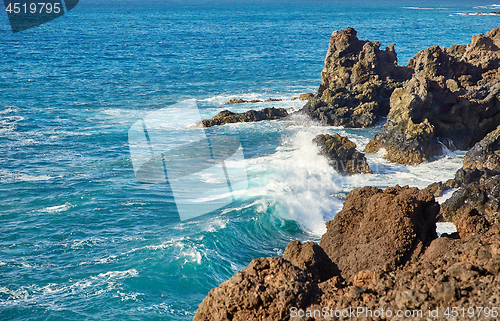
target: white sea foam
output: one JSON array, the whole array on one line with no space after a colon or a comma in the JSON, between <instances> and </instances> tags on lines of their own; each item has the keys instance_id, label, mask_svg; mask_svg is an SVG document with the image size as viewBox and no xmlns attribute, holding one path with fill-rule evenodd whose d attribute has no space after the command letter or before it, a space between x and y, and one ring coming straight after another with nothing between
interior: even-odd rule
<instances>
[{"instance_id":1,"label":"white sea foam","mask_svg":"<svg viewBox=\"0 0 500 321\"><path fill-rule=\"evenodd\" d=\"M452 189L444 191L442 196L440 197L436 197L436 201L440 204L442 204L447 200L452 197L453 193L458 189Z\"/></svg>"},{"instance_id":2,"label":"white sea foam","mask_svg":"<svg viewBox=\"0 0 500 321\"><path fill-rule=\"evenodd\" d=\"M449 222L439 222L437 223L436 224L436 231L439 236L440 236L445 233L450 234L457 232L456 226L453 223Z\"/></svg>"},{"instance_id":3,"label":"white sea foam","mask_svg":"<svg viewBox=\"0 0 500 321\"><path fill-rule=\"evenodd\" d=\"M0 170L0 180L13 181L46 181L55 178L49 175L28 175L30 174L12 172L10 171Z\"/></svg>"},{"instance_id":4,"label":"white sea foam","mask_svg":"<svg viewBox=\"0 0 500 321\"><path fill-rule=\"evenodd\" d=\"M68 203L66 203L62 205L47 207L39 211L42 212L51 213L62 212L66 211L74 207L75 206L71 204L67 202Z\"/></svg>"},{"instance_id":5,"label":"white sea foam","mask_svg":"<svg viewBox=\"0 0 500 321\"><path fill-rule=\"evenodd\" d=\"M343 180L328 163L324 157L319 155L318 147L312 141L316 134L309 131L300 131L284 141L275 154L248 160L248 165L251 178L248 196L262 198L268 201L261 203L263 212L269 206L275 206L277 215L283 219L296 220L304 230L319 236L326 232L325 221L332 219L341 206L341 202L330 195L340 190Z\"/></svg>"},{"instance_id":6,"label":"white sea foam","mask_svg":"<svg viewBox=\"0 0 500 321\"><path fill-rule=\"evenodd\" d=\"M60 298L64 296L70 296L74 295L81 296L95 295L112 292L115 293L121 289L121 284L118 280L139 276L137 269L130 269L123 271L109 271L74 281L70 280L64 283L50 283L43 286L36 284L14 288L0 287L0 293L5 299L0 300L0 306L11 307L18 305L24 306L27 304L36 304L45 306L49 306L53 309L58 309L63 308L60 302ZM127 295L134 295L134 293L128 293Z\"/></svg>"},{"instance_id":7,"label":"white sea foam","mask_svg":"<svg viewBox=\"0 0 500 321\"><path fill-rule=\"evenodd\" d=\"M187 263L195 263L199 265L200 265L202 260L202 256L200 252L194 249L190 249L182 252L182 256L183 256L185 260L183 265Z\"/></svg>"}]
</instances>

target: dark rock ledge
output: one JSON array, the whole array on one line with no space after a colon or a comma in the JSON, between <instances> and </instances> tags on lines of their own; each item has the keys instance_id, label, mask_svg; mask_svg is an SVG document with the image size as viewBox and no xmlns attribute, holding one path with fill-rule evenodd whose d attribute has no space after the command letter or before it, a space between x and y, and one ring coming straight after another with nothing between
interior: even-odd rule
<instances>
[{"instance_id":1,"label":"dark rock ledge","mask_svg":"<svg viewBox=\"0 0 500 321\"><path fill-rule=\"evenodd\" d=\"M221 112L212 118L208 120L203 120L202 123L203 127L210 127L218 125L222 125L230 123L247 122L254 122L266 120L275 120L280 119L287 116L288 112L283 108L278 108L272 107L256 111L257 110L252 110L242 113L236 113L226 110Z\"/></svg>"},{"instance_id":2,"label":"dark rock ledge","mask_svg":"<svg viewBox=\"0 0 500 321\"><path fill-rule=\"evenodd\" d=\"M273 102L282 101L282 99L274 98L268 98L268 99L264 101L260 100L253 100L235 99L231 99L228 101L224 103L226 104L233 104L250 103L269 102Z\"/></svg>"}]
</instances>

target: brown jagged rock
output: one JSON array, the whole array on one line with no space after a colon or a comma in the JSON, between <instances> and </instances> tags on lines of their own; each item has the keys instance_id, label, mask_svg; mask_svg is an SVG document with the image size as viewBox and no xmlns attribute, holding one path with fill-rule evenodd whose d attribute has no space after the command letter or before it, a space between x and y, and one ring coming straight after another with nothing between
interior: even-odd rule
<instances>
[{"instance_id":1,"label":"brown jagged rock","mask_svg":"<svg viewBox=\"0 0 500 321\"><path fill-rule=\"evenodd\" d=\"M330 165L334 167L339 174L346 175L364 173L372 174L373 173L366 160L364 154L357 151L356 148L356 144L351 141L346 137L343 137L337 134L331 135L327 134L325 135L321 134L312 140L318 145L322 154L328 158Z\"/></svg>"},{"instance_id":2,"label":"brown jagged rock","mask_svg":"<svg viewBox=\"0 0 500 321\"><path fill-rule=\"evenodd\" d=\"M457 231L461 239L465 240L470 237L485 231L489 228L490 224L484 216L480 215L476 209L468 209L461 219L456 222Z\"/></svg>"},{"instance_id":3,"label":"brown jagged rock","mask_svg":"<svg viewBox=\"0 0 500 321\"><path fill-rule=\"evenodd\" d=\"M500 172L500 125L497 129L490 133L482 140L473 146L467 153L464 158L463 164L463 168L477 169L481 169L486 168L493 171Z\"/></svg>"},{"instance_id":4,"label":"brown jagged rock","mask_svg":"<svg viewBox=\"0 0 500 321\"><path fill-rule=\"evenodd\" d=\"M301 309L304 315L323 315L324 311L333 312L323 319L340 319L335 317L335 311L363 311L359 314L349 315L348 320L374 320L365 314L390 310L392 315L377 319L394 321L402 319L396 315L397 310L410 311L411 315L404 319L424 321L429 319L429 311L439 310L439 317L431 317L430 319L440 319L448 307L451 315L451 307L463 307L465 311L477 311L476 307L488 307L492 310L500 300L500 224L491 225L473 221L479 217L470 216L459 229L463 237L459 239L444 237L434 239L426 249L424 253L408 264L400 265L393 272L388 269L361 269L347 282L339 282L337 275L319 284L313 281L299 269L284 259L276 258L259 259L252 261L249 266L211 292L200 305L194 320L216 321L221 320L312 320L321 318L294 317L291 308ZM364 196L375 195L377 189L367 187ZM388 213L380 209L379 214L383 218ZM299 264L301 255L294 255ZM481 320L489 319L483 316L476 319ZM364 208L360 202L356 207ZM307 254L303 260L309 260ZM351 222L346 227L352 226Z\"/></svg>"},{"instance_id":5,"label":"brown jagged rock","mask_svg":"<svg viewBox=\"0 0 500 321\"><path fill-rule=\"evenodd\" d=\"M386 159L401 164L417 164L428 161L431 157L443 154L443 145L452 150L459 149L464 150L471 147L500 125L500 29L494 29L485 35L473 36L471 44L465 46L455 46L445 49L435 46L423 50L410 60L408 67L414 70L413 77L400 88L394 90L390 99L390 109L387 121L380 133L375 136L365 148L364 152L377 152L381 147L387 150Z\"/></svg>"},{"instance_id":6,"label":"brown jagged rock","mask_svg":"<svg viewBox=\"0 0 500 321\"><path fill-rule=\"evenodd\" d=\"M319 289L306 274L305 272L293 265L288 261L280 257L255 259L244 269L218 287L211 290L208 295L199 306L193 321L211 321L228 320L239 321L262 320L270 321L289 320L291 307L303 308L311 304L319 293Z\"/></svg>"},{"instance_id":7,"label":"brown jagged rock","mask_svg":"<svg viewBox=\"0 0 500 321\"><path fill-rule=\"evenodd\" d=\"M286 248L283 257L284 259L290 261L295 266L306 272L311 279L320 282L326 281L334 276L338 276L339 272L337 267L331 260L321 247L317 243L311 242L302 243L297 240L289 243Z\"/></svg>"},{"instance_id":8,"label":"brown jagged rock","mask_svg":"<svg viewBox=\"0 0 500 321\"><path fill-rule=\"evenodd\" d=\"M432 240L436 238L435 225L437 215L439 211L439 206L430 192L413 188L395 186L397 187L381 190L375 187L364 187L353 190L347 196L342 209L333 220L327 223L327 232L322 236L320 244L328 255L337 265L343 278L347 279L362 270L370 270L378 267L393 270L418 256Z\"/></svg>"},{"instance_id":9,"label":"brown jagged rock","mask_svg":"<svg viewBox=\"0 0 500 321\"><path fill-rule=\"evenodd\" d=\"M324 67L321 73L322 83L317 92L300 111L328 125L350 127L364 127L373 126L380 116L386 116L389 110L389 99L394 89L401 86L402 82L411 76L411 69L397 65L397 56L393 45L388 46L385 50L380 50L380 42L363 41L358 39L356 30L350 27L346 30L335 31L331 37Z\"/></svg>"},{"instance_id":10,"label":"brown jagged rock","mask_svg":"<svg viewBox=\"0 0 500 321\"><path fill-rule=\"evenodd\" d=\"M230 123L247 122L255 122L265 120L275 120L280 119L288 115L287 111L283 108L278 108L272 107L270 108L266 108L258 111L252 110L242 113L236 113L226 110L221 112L209 120L203 120L202 123L203 127L210 127L218 125L222 125Z\"/></svg>"}]
</instances>

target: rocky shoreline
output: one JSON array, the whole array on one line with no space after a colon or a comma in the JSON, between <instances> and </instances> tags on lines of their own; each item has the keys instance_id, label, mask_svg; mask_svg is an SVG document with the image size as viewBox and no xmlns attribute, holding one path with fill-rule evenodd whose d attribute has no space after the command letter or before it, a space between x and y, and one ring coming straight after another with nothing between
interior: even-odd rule
<instances>
[{"instance_id":1,"label":"rocky shoreline","mask_svg":"<svg viewBox=\"0 0 500 321\"><path fill-rule=\"evenodd\" d=\"M197 310L194 320L371 320L402 320L396 311L411 312L409 320L458 320L469 317L472 308L474 319L487 320L498 317L500 298L500 29L494 29L486 34L473 36L470 45L455 45L449 48L431 47L420 52L405 66L398 66L394 44L380 51L380 43L359 40L354 28L332 33L319 88L300 112L329 125L351 127L372 127L378 119L387 115L387 120L381 131L369 143L364 152L373 152L386 148L388 160L400 164L420 164L442 154L443 148L469 150L454 178L446 182L437 182L424 189L396 186L383 189L368 186L355 189L348 194L341 210L332 221L327 222L327 230L319 243L294 241L289 243L282 257L254 259L247 267L209 293ZM343 174L371 172L362 153L357 152L353 143L338 135L320 135L313 140L329 160L343 165ZM436 235L436 224L439 220L453 222L459 231L451 235ZM454 193L441 205L434 199L450 188ZM476 307L488 308L489 316L477 314ZM463 308L464 314L453 314L452 307ZM365 313L352 315L352 310Z\"/></svg>"}]
</instances>

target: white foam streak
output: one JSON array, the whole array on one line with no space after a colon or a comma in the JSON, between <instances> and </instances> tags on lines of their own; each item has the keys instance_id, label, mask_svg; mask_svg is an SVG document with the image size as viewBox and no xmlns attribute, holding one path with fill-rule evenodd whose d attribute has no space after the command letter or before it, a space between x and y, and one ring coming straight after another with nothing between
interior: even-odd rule
<instances>
[{"instance_id":1,"label":"white foam streak","mask_svg":"<svg viewBox=\"0 0 500 321\"><path fill-rule=\"evenodd\" d=\"M63 204L63 205L47 207L39 211L49 213L54 213L63 212L68 210L73 207L75 206L71 204L67 202L68 203Z\"/></svg>"}]
</instances>

